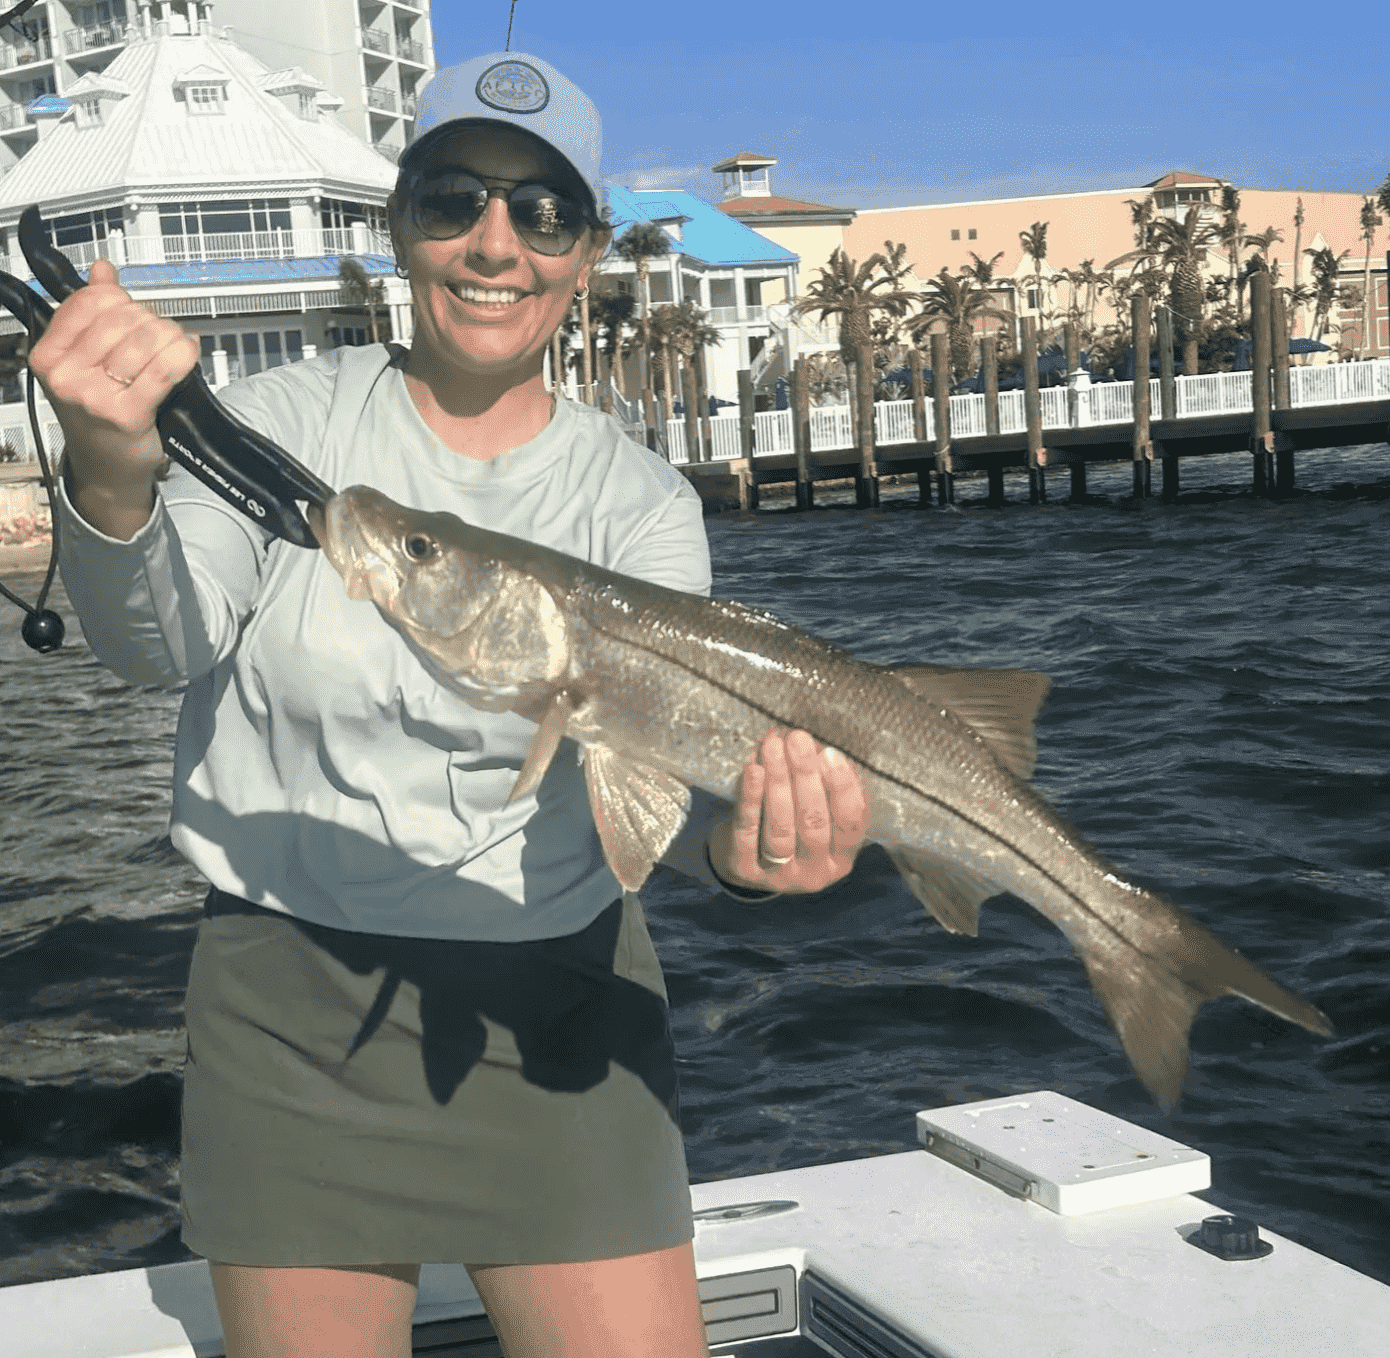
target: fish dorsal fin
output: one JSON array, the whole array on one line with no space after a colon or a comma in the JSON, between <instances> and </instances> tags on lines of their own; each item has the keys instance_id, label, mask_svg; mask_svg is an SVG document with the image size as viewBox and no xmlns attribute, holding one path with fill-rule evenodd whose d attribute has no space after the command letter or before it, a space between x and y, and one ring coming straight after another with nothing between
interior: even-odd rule
<instances>
[{"instance_id":1,"label":"fish dorsal fin","mask_svg":"<svg viewBox=\"0 0 1390 1358\"><path fill-rule=\"evenodd\" d=\"M1001 889L955 864L925 851L898 847L888 850L891 859L914 894L941 925L950 932L977 936L980 905L986 900L1001 893Z\"/></svg>"},{"instance_id":2,"label":"fish dorsal fin","mask_svg":"<svg viewBox=\"0 0 1390 1358\"><path fill-rule=\"evenodd\" d=\"M692 798L688 786L669 774L620 756L604 745L584 745L584 767L592 812L608 864L625 891L636 891L643 885L653 866L670 845L686 819Z\"/></svg>"},{"instance_id":3,"label":"fish dorsal fin","mask_svg":"<svg viewBox=\"0 0 1390 1358\"><path fill-rule=\"evenodd\" d=\"M576 710L566 691L562 690L553 697L540 722L517 778L507 799L507 805L530 792L538 785L553 759L570 717Z\"/></svg>"},{"instance_id":4,"label":"fish dorsal fin","mask_svg":"<svg viewBox=\"0 0 1390 1358\"><path fill-rule=\"evenodd\" d=\"M889 671L923 700L946 707L985 741L998 764L1022 780L1031 778L1036 765L1035 716L1050 688L1050 677L1037 671L1007 669L962 668L926 665L890 666Z\"/></svg>"}]
</instances>

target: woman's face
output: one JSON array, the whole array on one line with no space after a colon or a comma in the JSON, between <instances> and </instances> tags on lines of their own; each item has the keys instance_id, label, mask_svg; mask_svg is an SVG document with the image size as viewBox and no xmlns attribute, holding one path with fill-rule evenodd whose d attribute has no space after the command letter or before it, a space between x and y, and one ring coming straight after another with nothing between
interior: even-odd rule
<instances>
[{"instance_id":1,"label":"woman's face","mask_svg":"<svg viewBox=\"0 0 1390 1358\"><path fill-rule=\"evenodd\" d=\"M393 194L389 204L391 228L398 260L407 267L417 315L413 347L426 349L419 357L479 376L525 380L540 371L543 353L606 244L608 233L588 229L568 254L550 257L527 248L513 229L504 198L491 197L480 220L462 235L446 240L427 239L417 229L406 204L398 204ZM516 181L555 182L561 158L522 133L503 127L472 128L442 139L430 151L421 167L426 174L447 169L470 172L490 187L513 188Z\"/></svg>"}]
</instances>

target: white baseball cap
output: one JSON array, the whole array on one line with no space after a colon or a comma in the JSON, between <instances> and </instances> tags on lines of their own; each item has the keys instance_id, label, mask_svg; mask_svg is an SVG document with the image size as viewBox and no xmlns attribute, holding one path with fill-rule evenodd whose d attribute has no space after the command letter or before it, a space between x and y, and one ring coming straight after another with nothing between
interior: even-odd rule
<instances>
[{"instance_id":1,"label":"white baseball cap","mask_svg":"<svg viewBox=\"0 0 1390 1358\"><path fill-rule=\"evenodd\" d=\"M406 167L435 133L460 120L483 120L516 126L540 138L568 161L590 190L596 212L606 204L601 171L602 125L596 105L574 83L541 58L521 52L494 52L436 72L419 97L410 144L401 162Z\"/></svg>"}]
</instances>

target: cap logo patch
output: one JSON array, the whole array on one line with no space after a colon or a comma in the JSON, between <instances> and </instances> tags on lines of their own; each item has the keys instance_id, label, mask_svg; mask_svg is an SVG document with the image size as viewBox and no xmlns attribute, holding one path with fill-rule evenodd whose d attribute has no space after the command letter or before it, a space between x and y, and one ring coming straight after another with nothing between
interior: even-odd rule
<instances>
[{"instance_id":1,"label":"cap logo patch","mask_svg":"<svg viewBox=\"0 0 1390 1358\"><path fill-rule=\"evenodd\" d=\"M499 110L510 113L533 113L541 111L547 106L550 96L549 86L540 72L526 62L508 61L493 65L484 72L477 82L475 93L480 102Z\"/></svg>"}]
</instances>

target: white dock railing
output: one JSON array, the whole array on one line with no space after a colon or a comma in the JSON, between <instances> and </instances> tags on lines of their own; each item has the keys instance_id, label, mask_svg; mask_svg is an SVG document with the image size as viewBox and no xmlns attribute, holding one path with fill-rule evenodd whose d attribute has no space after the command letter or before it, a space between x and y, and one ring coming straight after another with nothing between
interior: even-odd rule
<instances>
[{"instance_id":1,"label":"white dock railing","mask_svg":"<svg viewBox=\"0 0 1390 1358\"><path fill-rule=\"evenodd\" d=\"M1291 406L1298 407L1390 399L1390 358L1290 369ZM1043 429L1133 423L1133 382L1098 383L1076 389L1076 418L1071 416L1068 387L1043 388L1039 391ZM1177 419L1253 410L1250 371L1179 376L1175 379ZM855 441L849 406L815 406L810 410L811 452L853 450ZM876 445L891 446L915 441L911 399L875 404ZM762 454L794 452L791 411L766 411L755 415L755 450ZM985 435L985 396L970 394L950 397L951 429L955 438ZM712 461L741 457L737 414L711 418ZM1016 434L1026 430L1023 391L999 393L1000 434ZM688 462L683 417L670 421L668 441L672 462ZM1157 420L1160 410L1160 381L1150 380L1150 416ZM933 403L929 399L926 408L926 438L935 438Z\"/></svg>"}]
</instances>

